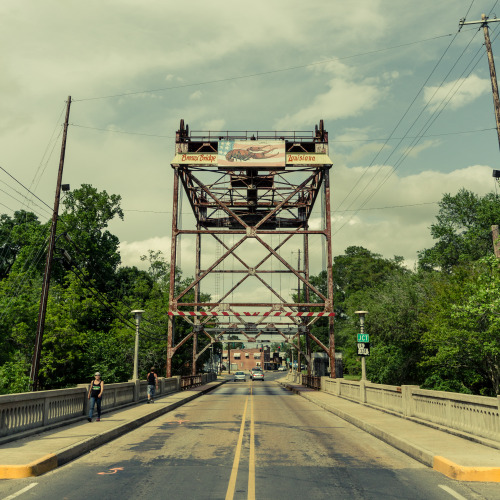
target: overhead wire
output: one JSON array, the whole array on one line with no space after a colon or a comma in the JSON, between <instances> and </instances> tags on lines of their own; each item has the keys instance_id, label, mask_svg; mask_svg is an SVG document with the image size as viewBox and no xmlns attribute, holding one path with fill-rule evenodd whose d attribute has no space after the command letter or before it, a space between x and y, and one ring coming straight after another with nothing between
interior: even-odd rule
<instances>
[{"instance_id":1,"label":"overhead wire","mask_svg":"<svg viewBox=\"0 0 500 500\"><path fill-rule=\"evenodd\" d=\"M481 46L463 71L459 78L455 81L455 85L451 88L446 96L441 101L437 109L424 124L420 130L419 134L423 135L431 127L454 96L481 60L480 53L482 50ZM366 200L362 206L367 203L397 169L416 146L420 139L416 138L412 143L400 157L395 164L393 170L391 170L377 187ZM474 60L475 58L476 60L475 64L469 69ZM497 39L500 33L495 36L494 41ZM463 78L461 77L468 71L468 74Z\"/></svg>"},{"instance_id":2,"label":"overhead wire","mask_svg":"<svg viewBox=\"0 0 500 500\"><path fill-rule=\"evenodd\" d=\"M375 162L386 146L415 103L417 99L422 92L432 76L435 72L448 51L458 36L459 32L457 31L441 56L434 66L430 73L422 84L412 100L392 130L388 138L381 147L371 161L368 167L369 168L374 165ZM337 207L338 210L351 194L364 176L366 173L362 173L358 180L353 185L349 192L346 194Z\"/></svg>"},{"instance_id":3,"label":"overhead wire","mask_svg":"<svg viewBox=\"0 0 500 500\"><path fill-rule=\"evenodd\" d=\"M353 204L371 184L378 175L383 169L383 165L386 165L388 161L407 137L407 135L413 128L439 91L448 77L456 66L477 34L478 30L474 35L450 69L439 85L435 90L431 97L422 108L405 133L398 143L384 160L382 164L365 184L361 190L348 205L347 208L348 210ZM372 166L379 154L387 143L387 141L377 154L370 164L368 168ZM410 106L411 108L417 97L421 92L426 84L423 85L415 97ZM420 132L414 140L420 141L421 137ZM362 177L366 174L367 170L360 176ZM432 74L437 67L437 64L431 73ZM430 75L425 82L426 83L429 81ZM409 107L403 116L405 116L407 112L410 108ZM399 120L398 125L403 120Z\"/></svg>"},{"instance_id":4,"label":"overhead wire","mask_svg":"<svg viewBox=\"0 0 500 500\"><path fill-rule=\"evenodd\" d=\"M40 181L44 174L47 166L51 158L58 140L61 135L63 131L61 119L66 108L65 102L62 107L59 115L57 119L51 135L49 139L32 181L30 185L30 189L34 186L35 191ZM44 159L46 156L50 146L51 142L53 142L52 148L50 149L50 153L47 157L44 164ZM59 127L59 134L54 139L54 134Z\"/></svg>"},{"instance_id":5,"label":"overhead wire","mask_svg":"<svg viewBox=\"0 0 500 500\"><path fill-rule=\"evenodd\" d=\"M395 168L392 169L365 200L355 212L348 221L344 222L333 234L337 233L355 216L358 211L362 209L395 171L423 137L430 127L441 113L453 96L458 90L465 80L460 78L456 80L455 84L428 119L417 135L414 140L405 150L401 155L395 164ZM413 122L407 132L408 133L413 127L422 114L423 110L427 108L432 100L444 83L475 37L478 30L473 37L450 70L442 81L426 104L424 108ZM462 76L470 65L473 60L477 57L482 48L480 48L473 57L472 61L467 65L466 69L462 72ZM480 62L479 58L476 63L472 68L467 76L471 74L476 65ZM455 88L453 95L445 102L453 88ZM397 148L397 146L385 161L387 162ZM369 184L367 183L361 192L355 199L357 199ZM381 167L372 178L373 179L382 169ZM352 201L348 208L352 205ZM402 143L400 142L398 146ZM457 88L458 81L459 83Z\"/></svg>"},{"instance_id":6,"label":"overhead wire","mask_svg":"<svg viewBox=\"0 0 500 500\"><path fill-rule=\"evenodd\" d=\"M152 89L118 93L114 94L84 98L75 98L72 102L78 102L105 99L151 93L212 84L217 83L246 79L300 69L317 66L331 62L349 59L396 49L442 38L451 36L454 34L445 34L388 47L342 57L331 58L311 63L289 67L243 75L222 78L201 82L197 82Z\"/></svg>"}]
</instances>

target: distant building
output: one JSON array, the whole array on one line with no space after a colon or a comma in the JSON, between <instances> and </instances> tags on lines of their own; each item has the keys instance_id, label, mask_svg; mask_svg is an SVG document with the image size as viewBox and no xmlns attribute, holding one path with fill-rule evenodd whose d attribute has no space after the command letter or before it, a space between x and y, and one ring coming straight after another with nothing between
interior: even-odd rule
<instances>
[{"instance_id":1,"label":"distant building","mask_svg":"<svg viewBox=\"0 0 500 500\"><path fill-rule=\"evenodd\" d=\"M230 361L230 367L231 371L241 370L248 371L257 366L265 370L276 370L281 363L281 359L278 352L271 352L269 347L262 348L236 348L230 350L230 360L228 360L228 351L224 350L222 354L222 365L226 371L228 370Z\"/></svg>"}]
</instances>

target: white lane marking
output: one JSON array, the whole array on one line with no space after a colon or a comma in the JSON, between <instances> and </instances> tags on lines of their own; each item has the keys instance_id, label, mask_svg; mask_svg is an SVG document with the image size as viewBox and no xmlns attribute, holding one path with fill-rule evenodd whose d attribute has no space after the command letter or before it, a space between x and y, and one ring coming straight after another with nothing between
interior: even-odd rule
<instances>
[{"instance_id":1,"label":"white lane marking","mask_svg":"<svg viewBox=\"0 0 500 500\"><path fill-rule=\"evenodd\" d=\"M467 499L447 486L443 485L437 485L452 496L458 500L467 500Z\"/></svg>"},{"instance_id":2,"label":"white lane marking","mask_svg":"<svg viewBox=\"0 0 500 500\"><path fill-rule=\"evenodd\" d=\"M15 498L37 485L39 483L32 483L15 493L9 496L4 498L3 500L10 500Z\"/></svg>"}]
</instances>

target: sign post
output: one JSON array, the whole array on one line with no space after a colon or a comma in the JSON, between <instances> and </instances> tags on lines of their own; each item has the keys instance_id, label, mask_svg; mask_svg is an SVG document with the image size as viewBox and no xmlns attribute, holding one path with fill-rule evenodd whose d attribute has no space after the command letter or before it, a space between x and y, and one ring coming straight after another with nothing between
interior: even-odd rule
<instances>
[{"instance_id":1,"label":"sign post","mask_svg":"<svg viewBox=\"0 0 500 500\"><path fill-rule=\"evenodd\" d=\"M357 336L357 350L358 356L361 356L362 368L362 373L361 380L366 382L366 371L365 358L370 355L370 350L369 335L364 333L364 318L368 311L355 311L355 314L359 314L360 324L360 332Z\"/></svg>"}]
</instances>

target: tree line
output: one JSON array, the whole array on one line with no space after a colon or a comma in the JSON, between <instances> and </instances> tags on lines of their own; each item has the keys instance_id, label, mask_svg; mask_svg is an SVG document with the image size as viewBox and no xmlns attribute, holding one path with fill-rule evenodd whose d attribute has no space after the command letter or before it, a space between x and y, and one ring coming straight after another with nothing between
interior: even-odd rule
<instances>
[{"instance_id":1,"label":"tree line","mask_svg":"<svg viewBox=\"0 0 500 500\"><path fill-rule=\"evenodd\" d=\"M490 227L500 221L500 198L491 193L482 197L463 189L455 195L446 194L440 202L436 221L430 228L435 246L420 251L415 269L407 270L401 257L386 258L361 246L351 246L333 260L336 350L343 353L344 373L360 374L361 364L356 352L356 335L359 331L359 320L354 310L366 309L365 331L370 334L371 354L366 363L368 380L388 384L415 384L425 388L486 395L499 394L500 372L500 268L494 253ZM150 251L142 257L147 269L121 265L118 238L108 230L109 221L124 218L120 196L98 191L89 184L64 195L59 222L43 342L39 377L42 388L51 389L71 386L88 380L97 369L108 382L121 382L130 379L134 350L133 309L145 309L141 329L139 368L143 376L152 365L164 371L167 345L167 317L170 273L175 272L179 288L185 288L194 278L183 276L180 269L172 270L160 251ZM32 211L18 210L12 216L0 215L0 393L24 392L28 389L50 222L42 223ZM191 344L189 340L172 359L174 374L190 374ZM327 320L318 320L311 332L324 343L328 344ZM325 271L310 279L318 290L326 294L327 280ZM175 337L180 340L189 332L187 322L176 322ZM205 336L199 336L198 351L209 341ZM187 294L184 301L193 302L193 295ZM199 359L199 370L205 360Z\"/></svg>"}]
</instances>

